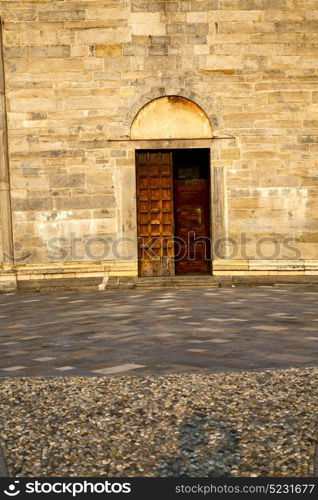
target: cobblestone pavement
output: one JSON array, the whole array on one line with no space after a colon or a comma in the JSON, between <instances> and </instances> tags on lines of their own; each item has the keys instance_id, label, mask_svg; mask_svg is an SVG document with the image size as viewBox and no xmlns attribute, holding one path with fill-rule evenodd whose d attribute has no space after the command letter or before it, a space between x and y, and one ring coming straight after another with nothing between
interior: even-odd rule
<instances>
[{"instance_id":1,"label":"cobblestone pavement","mask_svg":"<svg viewBox=\"0 0 318 500\"><path fill-rule=\"evenodd\" d=\"M255 370L271 368L318 366L318 287L271 287L220 289L203 288L139 290L115 290L103 292L79 292L35 294L8 294L0 296L0 376L94 376L130 374L137 375L160 375L188 372Z\"/></svg>"}]
</instances>

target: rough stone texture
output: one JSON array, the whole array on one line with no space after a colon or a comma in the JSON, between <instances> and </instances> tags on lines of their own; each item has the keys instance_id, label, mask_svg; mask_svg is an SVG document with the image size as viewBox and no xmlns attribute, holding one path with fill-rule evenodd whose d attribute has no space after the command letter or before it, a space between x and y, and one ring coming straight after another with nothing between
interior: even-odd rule
<instances>
[{"instance_id":1,"label":"rough stone texture","mask_svg":"<svg viewBox=\"0 0 318 500\"><path fill-rule=\"evenodd\" d=\"M318 274L317 217L318 88L317 84L318 2L311 0L190 0L153 2L149 0L23 1L1 2L10 166L13 228L17 267L36 265L46 270L56 258L61 262L107 261L111 270L116 273L114 262L124 263L126 276L136 274L136 245L124 244L118 253L114 243L119 238L136 238L135 173L135 150L140 148L211 147L212 191L212 226L214 235L231 238L240 243L243 232L248 240L245 253L239 244L234 256L230 244L221 257L230 256L231 260L218 259L214 266L216 274ZM196 141L129 142L131 125L139 110L150 101L165 95L179 95L195 101L206 112L218 140ZM298 252L281 244L278 253L270 242L260 253L256 241L270 236L280 243L286 238L294 239ZM48 250L48 241L58 236L62 238L59 251ZM105 253L105 244L90 240L97 237L107 239L111 248ZM72 234L81 241L69 243ZM2 209L2 221L9 218ZM87 252L86 244L97 248ZM5 193L1 187L2 207Z\"/></svg>"}]
</instances>

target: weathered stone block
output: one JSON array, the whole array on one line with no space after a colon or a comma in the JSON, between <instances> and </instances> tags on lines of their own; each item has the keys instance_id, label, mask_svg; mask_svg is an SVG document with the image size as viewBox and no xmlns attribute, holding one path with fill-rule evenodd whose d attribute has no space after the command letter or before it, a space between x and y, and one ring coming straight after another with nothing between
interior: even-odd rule
<instances>
[{"instance_id":1,"label":"weathered stone block","mask_svg":"<svg viewBox=\"0 0 318 500\"><path fill-rule=\"evenodd\" d=\"M16 46L10 47L12 46L9 46L5 48L5 51L6 57L27 57L27 53L28 51L27 47L22 47Z\"/></svg>"},{"instance_id":2,"label":"weathered stone block","mask_svg":"<svg viewBox=\"0 0 318 500\"><path fill-rule=\"evenodd\" d=\"M37 58L35 59L30 59L28 63L28 71L31 73L41 73L64 72L83 72L83 61L79 59L75 58L53 58L51 59Z\"/></svg>"},{"instance_id":3,"label":"weathered stone block","mask_svg":"<svg viewBox=\"0 0 318 500\"><path fill-rule=\"evenodd\" d=\"M27 99L23 98L13 99L9 101L9 109L12 111L21 112L26 111L33 112L34 110L49 111L56 111L62 108L62 102L58 100L44 97L40 97L36 98L29 98Z\"/></svg>"},{"instance_id":4,"label":"weathered stone block","mask_svg":"<svg viewBox=\"0 0 318 500\"><path fill-rule=\"evenodd\" d=\"M210 27L208 23L197 23L196 26L196 31L197 35L201 36L210 34L209 33L209 29Z\"/></svg>"},{"instance_id":5,"label":"weathered stone block","mask_svg":"<svg viewBox=\"0 0 318 500\"><path fill-rule=\"evenodd\" d=\"M250 10L269 9L271 10L286 9L286 0L219 0L219 10L225 9L236 10Z\"/></svg>"},{"instance_id":6,"label":"weathered stone block","mask_svg":"<svg viewBox=\"0 0 318 500\"><path fill-rule=\"evenodd\" d=\"M94 8L94 5L92 5L92 8L87 9L85 13L87 20L100 20L104 19L109 21L114 24L117 19L123 20L127 23L128 18L130 13L128 8L122 7L109 7L104 2L105 6L104 8Z\"/></svg>"},{"instance_id":7,"label":"weathered stone block","mask_svg":"<svg viewBox=\"0 0 318 500\"><path fill-rule=\"evenodd\" d=\"M241 158L241 150L237 148L230 148L228 149L223 149L221 153L221 159L224 160L236 160Z\"/></svg>"},{"instance_id":8,"label":"weathered stone block","mask_svg":"<svg viewBox=\"0 0 318 500\"><path fill-rule=\"evenodd\" d=\"M187 43L190 44L196 45L205 44L207 43L207 40L205 36L192 36L187 38Z\"/></svg>"},{"instance_id":9,"label":"weathered stone block","mask_svg":"<svg viewBox=\"0 0 318 500\"><path fill-rule=\"evenodd\" d=\"M130 41L131 33L129 29L125 28L121 28L97 29L92 28L90 29L77 30L75 35L77 43L82 44L86 43L91 44L114 44L126 42Z\"/></svg>"},{"instance_id":10,"label":"weathered stone block","mask_svg":"<svg viewBox=\"0 0 318 500\"><path fill-rule=\"evenodd\" d=\"M191 10L194 11L202 11L217 10L218 8L218 0L192 0L191 3Z\"/></svg>"},{"instance_id":11,"label":"weathered stone block","mask_svg":"<svg viewBox=\"0 0 318 500\"><path fill-rule=\"evenodd\" d=\"M115 158L126 157L127 155L127 151L123 150L112 150L110 154L112 158L113 157Z\"/></svg>"},{"instance_id":12,"label":"weathered stone block","mask_svg":"<svg viewBox=\"0 0 318 500\"><path fill-rule=\"evenodd\" d=\"M162 46L156 46L150 47L148 48L148 52L149 56L160 56L168 54L168 47L164 45Z\"/></svg>"},{"instance_id":13,"label":"weathered stone block","mask_svg":"<svg viewBox=\"0 0 318 500\"><path fill-rule=\"evenodd\" d=\"M93 46L93 50L95 57L119 57L122 55L123 51L123 45L121 44L98 44L100 45L95 45Z\"/></svg>"},{"instance_id":14,"label":"weathered stone block","mask_svg":"<svg viewBox=\"0 0 318 500\"><path fill-rule=\"evenodd\" d=\"M12 201L12 209L15 211L28 211L47 210L51 210L53 207L53 199L44 198L24 199L17 199L13 198Z\"/></svg>"},{"instance_id":15,"label":"weathered stone block","mask_svg":"<svg viewBox=\"0 0 318 500\"><path fill-rule=\"evenodd\" d=\"M160 15L157 13L152 13L146 12L148 13L132 13L130 17L130 19L131 25L140 24L155 24L160 23Z\"/></svg>"},{"instance_id":16,"label":"weathered stone block","mask_svg":"<svg viewBox=\"0 0 318 500\"><path fill-rule=\"evenodd\" d=\"M313 103L318 103L318 91L314 92L313 91L312 97L313 95Z\"/></svg>"},{"instance_id":17,"label":"weathered stone block","mask_svg":"<svg viewBox=\"0 0 318 500\"><path fill-rule=\"evenodd\" d=\"M145 3L141 4L137 3L133 1L131 5L131 12L135 13L140 12L145 12L146 8L146 4Z\"/></svg>"},{"instance_id":18,"label":"weathered stone block","mask_svg":"<svg viewBox=\"0 0 318 500\"><path fill-rule=\"evenodd\" d=\"M206 23L208 19L208 13L206 12L188 12L187 15L187 22L190 23Z\"/></svg>"},{"instance_id":19,"label":"weathered stone block","mask_svg":"<svg viewBox=\"0 0 318 500\"><path fill-rule=\"evenodd\" d=\"M39 21L58 21L65 20L69 21L74 20L84 20L85 18L85 10L78 10L74 9L70 10L63 10L55 9L57 10L47 11L39 11L38 15L39 19Z\"/></svg>"},{"instance_id":20,"label":"weathered stone block","mask_svg":"<svg viewBox=\"0 0 318 500\"><path fill-rule=\"evenodd\" d=\"M196 24L181 24L177 23L179 24L168 24L167 27L167 35L186 34L196 34L197 32L197 28Z\"/></svg>"},{"instance_id":21,"label":"weathered stone block","mask_svg":"<svg viewBox=\"0 0 318 500\"><path fill-rule=\"evenodd\" d=\"M121 100L118 96L108 95L102 96L98 95L94 96L89 96L85 95L81 97L72 97L65 99L64 108L68 110L104 109L108 109L112 108L121 104Z\"/></svg>"},{"instance_id":22,"label":"weathered stone block","mask_svg":"<svg viewBox=\"0 0 318 500\"><path fill-rule=\"evenodd\" d=\"M28 63L26 59L18 58L9 58L5 60L5 62L6 72L11 73L24 73L27 71L28 67Z\"/></svg>"},{"instance_id":23,"label":"weathered stone block","mask_svg":"<svg viewBox=\"0 0 318 500\"><path fill-rule=\"evenodd\" d=\"M206 57L206 69L220 69L224 70L231 69L240 69L242 66L242 57L228 56L221 56L211 55Z\"/></svg>"},{"instance_id":24,"label":"weathered stone block","mask_svg":"<svg viewBox=\"0 0 318 500\"><path fill-rule=\"evenodd\" d=\"M166 27L164 23L148 23L150 24L144 23L146 24L133 24L131 30L131 31L133 35L142 36L159 36L166 35Z\"/></svg>"},{"instance_id":25,"label":"weathered stone block","mask_svg":"<svg viewBox=\"0 0 318 500\"><path fill-rule=\"evenodd\" d=\"M236 10L223 10L219 9L218 11L213 11L208 14L208 20L211 22L235 22L239 23L251 21L272 20L265 17L264 11L260 10L251 11L241 10L240 9Z\"/></svg>"},{"instance_id":26,"label":"weathered stone block","mask_svg":"<svg viewBox=\"0 0 318 500\"><path fill-rule=\"evenodd\" d=\"M27 56L34 58L41 58L46 57L50 58L54 57L55 58L70 57L70 45L57 45L55 46L41 46L43 47L35 46L31 46L27 47Z\"/></svg>"},{"instance_id":27,"label":"weathered stone block","mask_svg":"<svg viewBox=\"0 0 318 500\"><path fill-rule=\"evenodd\" d=\"M30 195L32 189L40 188L44 189L48 187L48 181L46 176L42 175L32 175L34 176L27 175L21 176L13 175L11 179L11 185L13 189L27 189Z\"/></svg>"},{"instance_id":28,"label":"weathered stone block","mask_svg":"<svg viewBox=\"0 0 318 500\"><path fill-rule=\"evenodd\" d=\"M166 8L168 12L178 12L180 9L180 5L178 1L174 1L172 0L168 2L167 1Z\"/></svg>"},{"instance_id":29,"label":"weathered stone block","mask_svg":"<svg viewBox=\"0 0 318 500\"><path fill-rule=\"evenodd\" d=\"M97 172L97 173L85 173L86 186L86 190L92 193L97 193L95 192L104 193L107 188L113 190L113 177L112 172L105 172L101 173ZM114 218L115 214L114 210L110 210L105 208L104 207L99 215L96 211L93 216L96 218L100 218L109 217Z\"/></svg>"},{"instance_id":30,"label":"weathered stone block","mask_svg":"<svg viewBox=\"0 0 318 500\"><path fill-rule=\"evenodd\" d=\"M66 187L84 187L85 183L85 175L83 174L66 174L62 175L57 175L49 176L49 185L51 188Z\"/></svg>"},{"instance_id":31,"label":"weathered stone block","mask_svg":"<svg viewBox=\"0 0 318 500\"><path fill-rule=\"evenodd\" d=\"M165 12L167 9L167 2L165 1L154 1L152 2L147 2L146 5L146 10L149 12ZM176 3L175 1L174 3Z\"/></svg>"},{"instance_id":32,"label":"weathered stone block","mask_svg":"<svg viewBox=\"0 0 318 500\"><path fill-rule=\"evenodd\" d=\"M152 36L151 39L151 45L170 45L171 43L171 37L169 36Z\"/></svg>"},{"instance_id":33,"label":"weathered stone block","mask_svg":"<svg viewBox=\"0 0 318 500\"><path fill-rule=\"evenodd\" d=\"M179 0L180 6L180 11L183 12L187 12L191 11L191 1L193 0Z\"/></svg>"},{"instance_id":34,"label":"weathered stone block","mask_svg":"<svg viewBox=\"0 0 318 500\"><path fill-rule=\"evenodd\" d=\"M55 205L57 210L74 210L89 209L106 208L104 209L113 208L116 206L116 199L112 196L79 196L72 198L56 198Z\"/></svg>"}]
</instances>

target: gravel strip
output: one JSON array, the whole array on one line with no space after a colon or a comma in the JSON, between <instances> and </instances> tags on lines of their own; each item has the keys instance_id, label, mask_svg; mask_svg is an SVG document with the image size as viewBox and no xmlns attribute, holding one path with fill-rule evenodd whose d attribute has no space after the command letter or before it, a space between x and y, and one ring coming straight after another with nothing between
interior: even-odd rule
<instances>
[{"instance_id":1,"label":"gravel strip","mask_svg":"<svg viewBox=\"0 0 318 500\"><path fill-rule=\"evenodd\" d=\"M317 477L318 477L318 441L316 444L315 456L314 461L315 459L314 468L314 476Z\"/></svg>"},{"instance_id":2,"label":"gravel strip","mask_svg":"<svg viewBox=\"0 0 318 500\"><path fill-rule=\"evenodd\" d=\"M112 477L159 476L188 476L192 477L223 476L313 476L315 448L317 435L318 368L306 368L281 371L247 372L215 374L193 374L159 377L52 378L2 379L0 385L0 437L10 476L94 476L107 475Z\"/></svg>"},{"instance_id":3,"label":"gravel strip","mask_svg":"<svg viewBox=\"0 0 318 500\"><path fill-rule=\"evenodd\" d=\"M6 468L6 466L3 455L1 449L0 450L0 477L6 477L8 476Z\"/></svg>"}]
</instances>

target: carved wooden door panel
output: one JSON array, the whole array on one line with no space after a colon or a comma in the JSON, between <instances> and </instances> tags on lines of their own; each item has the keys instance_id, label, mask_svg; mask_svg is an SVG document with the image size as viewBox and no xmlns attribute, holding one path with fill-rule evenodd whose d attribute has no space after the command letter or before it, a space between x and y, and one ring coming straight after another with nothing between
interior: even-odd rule
<instances>
[{"instance_id":1,"label":"carved wooden door panel","mask_svg":"<svg viewBox=\"0 0 318 500\"><path fill-rule=\"evenodd\" d=\"M137 207L139 276L172 276L175 274L174 263L174 214L173 191L173 175L172 152L151 152L137 152Z\"/></svg>"}]
</instances>

